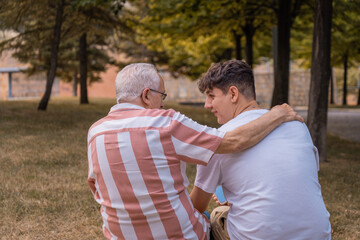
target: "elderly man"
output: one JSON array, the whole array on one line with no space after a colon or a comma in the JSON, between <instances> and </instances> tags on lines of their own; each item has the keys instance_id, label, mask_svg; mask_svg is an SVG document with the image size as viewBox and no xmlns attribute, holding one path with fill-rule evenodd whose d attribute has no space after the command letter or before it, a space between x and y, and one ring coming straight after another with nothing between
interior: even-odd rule
<instances>
[{"instance_id":1,"label":"elderly man","mask_svg":"<svg viewBox=\"0 0 360 240\"><path fill-rule=\"evenodd\" d=\"M284 121L303 120L289 106L285 105L274 108L258 120L227 133L198 124L185 116L173 110L163 110L163 101L166 96L164 82L153 65L140 63L127 66L118 73L115 84L118 104L112 107L108 115L92 125L88 133L88 156L89 168L88 181L95 199L101 206L104 236L108 239L206 239L209 234L209 223L206 217L194 209L186 189L189 184L185 173L186 163L207 164L214 153L227 153L243 150L255 144Z\"/></svg>"},{"instance_id":2,"label":"elderly man","mask_svg":"<svg viewBox=\"0 0 360 240\"><path fill-rule=\"evenodd\" d=\"M284 239L288 240L307 239L326 240L330 239L330 228L329 215L323 201L317 173L319 167L317 150L314 146L307 128L304 123L293 121L281 125L255 146L240 153L215 155L207 166L198 166L195 186L190 196L195 208L201 211L205 210L218 185L222 185L226 198L230 205L217 208L211 213L211 227L215 239L229 239L275 240ZM254 78L251 68L244 61L231 60L226 62L214 64L199 81L199 89L207 95L205 108L211 109L220 124L224 124L219 130L230 131L238 127L255 121L265 115L268 111L260 108L255 100Z\"/></svg>"}]
</instances>

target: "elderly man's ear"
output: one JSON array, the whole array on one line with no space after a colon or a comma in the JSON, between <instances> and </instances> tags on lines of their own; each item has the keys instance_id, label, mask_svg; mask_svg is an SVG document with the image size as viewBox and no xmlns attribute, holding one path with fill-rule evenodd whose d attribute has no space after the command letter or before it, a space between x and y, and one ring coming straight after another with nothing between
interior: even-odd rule
<instances>
[{"instance_id":1,"label":"elderly man's ear","mask_svg":"<svg viewBox=\"0 0 360 240\"><path fill-rule=\"evenodd\" d=\"M148 94L150 94L150 90L149 88L145 88L142 93L141 95L141 99L145 106L149 106L151 103L149 99Z\"/></svg>"}]
</instances>

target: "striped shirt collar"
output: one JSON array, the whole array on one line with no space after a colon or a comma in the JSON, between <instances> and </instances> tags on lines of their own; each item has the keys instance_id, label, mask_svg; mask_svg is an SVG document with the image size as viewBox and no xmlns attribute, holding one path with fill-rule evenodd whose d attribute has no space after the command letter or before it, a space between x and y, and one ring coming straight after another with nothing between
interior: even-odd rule
<instances>
[{"instance_id":1,"label":"striped shirt collar","mask_svg":"<svg viewBox=\"0 0 360 240\"><path fill-rule=\"evenodd\" d=\"M129 103L119 103L121 104L117 104L112 107L111 108L109 113L120 110L121 109L132 109L130 110L139 109L145 109L144 107L137 105Z\"/></svg>"}]
</instances>

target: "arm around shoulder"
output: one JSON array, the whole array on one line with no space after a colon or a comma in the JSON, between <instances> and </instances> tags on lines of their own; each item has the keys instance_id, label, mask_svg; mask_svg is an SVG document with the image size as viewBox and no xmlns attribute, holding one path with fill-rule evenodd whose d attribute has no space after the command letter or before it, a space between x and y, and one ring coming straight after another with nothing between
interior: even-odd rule
<instances>
[{"instance_id":1,"label":"arm around shoulder","mask_svg":"<svg viewBox=\"0 0 360 240\"><path fill-rule=\"evenodd\" d=\"M258 143L272 131L282 123L284 122L297 120L298 121L304 122L303 118L299 115L287 104L282 105L273 107L270 111L259 118L249 123L244 125L237 128L232 131L226 133L220 145L216 151L216 153L230 153L242 151L251 147Z\"/></svg>"}]
</instances>

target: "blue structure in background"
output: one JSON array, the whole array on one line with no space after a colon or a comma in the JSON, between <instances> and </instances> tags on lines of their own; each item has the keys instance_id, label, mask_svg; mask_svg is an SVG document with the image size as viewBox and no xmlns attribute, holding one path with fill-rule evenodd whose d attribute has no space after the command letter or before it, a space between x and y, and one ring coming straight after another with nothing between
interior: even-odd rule
<instances>
[{"instance_id":1,"label":"blue structure in background","mask_svg":"<svg viewBox=\"0 0 360 240\"><path fill-rule=\"evenodd\" d=\"M19 68L17 67L10 67L8 68L0 68L0 73L8 73L8 97L9 99L13 97L12 94L12 73L20 72L25 70L28 68L24 67Z\"/></svg>"}]
</instances>

